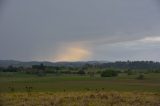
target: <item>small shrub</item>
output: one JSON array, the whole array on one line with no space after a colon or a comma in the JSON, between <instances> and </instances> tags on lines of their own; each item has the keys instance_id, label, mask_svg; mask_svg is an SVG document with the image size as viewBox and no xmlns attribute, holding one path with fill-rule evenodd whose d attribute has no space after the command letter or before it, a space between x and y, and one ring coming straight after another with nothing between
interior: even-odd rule
<instances>
[{"instance_id":1,"label":"small shrub","mask_svg":"<svg viewBox=\"0 0 160 106\"><path fill-rule=\"evenodd\" d=\"M95 73L93 71L89 71L88 74L90 77L94 77Z\"/></svg>"},{"instance_id":2,"label":"small shrub","mask_svg":"<svg viewBox=\"0 0 160 106\"><path fill-rule=\"evenodd\" d=\"M28 86L25 87L27 93L28 93L29 96L31 92L33 88L34 87Z\"/></svg>"},{"instance_id":3,"label":"small shrub","mask_svg":"<svg viewBox=\"0 0 160 106\"><path fill-rule=\"evenodd\" d=\"M136 78L139 80L143 80L144 79L144 75L142 74L141 74Z\"/></svg>"},{"instance_id":4,"label":"small shrub","mask_svg":"<svg viewBox=\"0 0 160 106\"><path fill-rule=\"evenodd\" d=\"M114 70L110 69L109 69L107 70L106 70L101 73L101 77L113 77L118 75L118 72Z\"/></svg>"},{"instance_id":5,"label":"small shrub","mask_svg":"<svg viewBox=\"0 0 160 106\"><path fill-rule=\"evenodd\" d=\"M38 70L37 75L37 76L41 77L46 76L46 73L42 70Z\"/></svg>"},{"instance_id":6,"label":"small shrub","mask_svg":"<svg viewBox=\"0 0 160 106\"><path fill-rule=\"evenodd\" d=\"M13 92L15 91L14 87L9 87L9 89L12 93Z\"/></svg>"},{"instance_id":7,"label":"small shrub","mask_svg":"<svg viewBox=\"0 0 160 106\"><path fill-rule=\"evenodd\" d=\"M85 75L85 71L83 70L81 70L77 72L77 74L84 75Z\"/></svg>"}]
</instances>

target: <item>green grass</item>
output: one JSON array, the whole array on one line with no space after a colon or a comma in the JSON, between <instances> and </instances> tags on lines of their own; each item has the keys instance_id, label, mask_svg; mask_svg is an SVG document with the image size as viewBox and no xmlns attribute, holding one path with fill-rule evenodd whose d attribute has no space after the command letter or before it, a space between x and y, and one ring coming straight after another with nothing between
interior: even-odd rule
<instances>
[{"instance_id":1,"label":"green grass","mask_svg":"<svg viewBox=\"0 0 160 106\"><path fill-rule=\"evenodd\" d=\"M32 91L35 92L45 92L52 91L50 92L69 91L87 91L85 90L96 91L100 90L109 91L124 91L151 92L160 92L160 74L155 73L157 74L152 73L148 74L145 74L145 79L143 80L138 80L135 78L139 75L131 75L129 76L125 74L120 74L118 77L102 78L99 76L98 75L92 78L88 76L69 75L65 75L57 76L52 74L48 74L48 75L43 77L39 77L35 75L30 75L23 73L6 73L2 72L1 74L0 72L0 91L3 92L25 92L26 90L25 86L29 86L33 87ZM14 91L10 91L12 90L9 88L14 88Z\"/></svg>"}]
</instances>

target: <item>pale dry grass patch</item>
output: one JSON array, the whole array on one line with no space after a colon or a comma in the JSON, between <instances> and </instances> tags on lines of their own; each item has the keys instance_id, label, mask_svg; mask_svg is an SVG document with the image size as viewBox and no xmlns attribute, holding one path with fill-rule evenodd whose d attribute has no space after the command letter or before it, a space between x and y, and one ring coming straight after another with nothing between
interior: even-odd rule
<instances>
[{"instance_id":1,"label":"pale dry grass patch","mask_svg":"<svg viewBox=\"0 0 160 106\"><path fill-rule=\"evenodd\" d=\"M45 93L47 92L31 92L30 94L26 93L2 93L1 95L0 102L0 106L160 106L160 94L158 93L150 93L132 92L93 92L89 91L87 92L57 92L55 93L51 92Z\"/></svg>"}]
</instances>

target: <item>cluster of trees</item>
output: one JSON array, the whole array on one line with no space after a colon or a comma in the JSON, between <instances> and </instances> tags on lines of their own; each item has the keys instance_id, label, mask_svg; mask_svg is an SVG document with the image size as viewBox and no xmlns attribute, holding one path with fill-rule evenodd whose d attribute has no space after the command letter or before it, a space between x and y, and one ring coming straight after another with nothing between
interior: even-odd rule
<instances>
[{"instance_id":1,"label":"cluster of trees","mask_svg":"<svg viewBox=\"0 0 160 106\"><path fill-rule=\"evenodd\" d=\"M23 67L13 67L11 64L10 66L6 67L8 68L0 67L0 72L20 72L21 71Z\"/></svg>"},{"instance_id":2,"label":"cluster of trees","mask_svg":"<svg viewBox=\"0 0 160 106\"><path fill-rule=\"evenodd\" d=\"M113 77L118 76L119 71L117 71L112 69L108 69L106 70L101 73L101 77Z\"/></svg>"},{"instance_id":3,"label":"cluster of trees","mask_svg":"<svg viewBox=\"0 0 160 106\"><path fill-rule=\"evenodd\" d=\"M105 67L119 69L133 69L138 70L136 69L141 70L159 70L160 68L160 63L159 62L147 61L129 61L125 62L121 61L116 61L118 62L112 62L101 64L99 64L99 68L100 67L104 68Z\"/></svg>"},{"instance_id":4,"label":"cluster of trees","mask_svg":"<svg viewBox=\"0 0 160 106\"><path fill-rule=\"evenodd\" d=\"M39 76L43 76L49 73L56 74L56 75L65 74L75 74L84 75L88 75L92 77L94 77L95 74L98 74L102 76L100 77L111 77L116 76L120 73L127 73L128 75L132 75L138 73L160 73L160 63L148 61L140 61L142 62L136 61L132 62L128 61L126 62L116 62L112 63L96 64L86 64L82 66L78 67L74 66L46 66L43 64L38 65L34 65L31 67L17 67L9 66L7 67L8 68L0 67L0 72L24 72L28 74L34 74ZM142 77L141 75L140 79Z\"/></svg>"}]
</instances>

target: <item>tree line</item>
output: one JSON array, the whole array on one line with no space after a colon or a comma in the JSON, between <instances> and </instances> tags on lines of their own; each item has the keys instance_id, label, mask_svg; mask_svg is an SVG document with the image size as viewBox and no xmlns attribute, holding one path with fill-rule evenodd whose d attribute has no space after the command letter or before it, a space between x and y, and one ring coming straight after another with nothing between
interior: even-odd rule
<instances>
[{"instance_id":1,"label":"tree line","mask_svg":"<svg viewBox=\"0 0 160 106\"><path fill-rule=\"evenodd\" d=\"M95 74L99 74L103 77L104 76L115 76L119 73L126 73L129 75L131 75L137 72L140 73L160 73L160 64L159 62L147 61L128 61L126 62L118 61L116 62L102 63L94 64L90 64L86 63L86 64L79 67L73 66L46 66L43 64L36 65L32 65L32 67L22 67L24 66L19 67L15 67L11 65L7 67L0 67L0 72L23 72L29 74L35 74L39 76L43 76L49 73L52 74L60 75L61 74L73 74L86 75L90 75L92 78Z\"/></svg>"}]
</instances>

